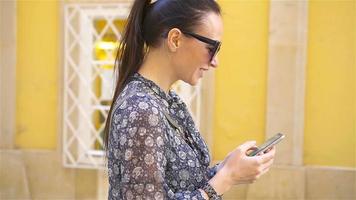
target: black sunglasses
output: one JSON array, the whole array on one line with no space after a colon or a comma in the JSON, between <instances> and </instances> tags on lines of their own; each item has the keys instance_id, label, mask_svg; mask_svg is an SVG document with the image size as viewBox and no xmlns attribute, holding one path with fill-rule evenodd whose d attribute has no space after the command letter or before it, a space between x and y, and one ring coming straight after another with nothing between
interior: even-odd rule
<instances>
[{"instance_id":1,"label":"black sunglasses","mask_svg":"<svg viewBox=\"0 0 356 200\"><path fill-rule=\"evenodd\" d=\"M210 45L212 47L207 49L209 49L210 59L209 61L210 63L219 51L221 46L221 42L219 41L208 38L195 33L187 32L182 32L182 33L190 36L195 38L200 41Z\"/></svg>"}]
</instances>

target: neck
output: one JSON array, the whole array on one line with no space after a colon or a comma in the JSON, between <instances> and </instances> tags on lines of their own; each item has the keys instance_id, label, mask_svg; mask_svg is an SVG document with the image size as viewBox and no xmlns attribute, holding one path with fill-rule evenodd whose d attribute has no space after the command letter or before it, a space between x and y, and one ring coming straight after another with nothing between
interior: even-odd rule
<instances>
[{"instance_id":1,"label":"neck","mask_svg":"<svg viewBox=\"0 0 356 200\"><path fill-rule=\"evenodd\" d=\"M170 89L172 84L178 80L169 61L169 55L165 55L166 53L159 49L151 49L146 56L144 61L139 70L138 71L142 76L152 81L158 85L167 95Z\"/></svg>"}]
</instances>

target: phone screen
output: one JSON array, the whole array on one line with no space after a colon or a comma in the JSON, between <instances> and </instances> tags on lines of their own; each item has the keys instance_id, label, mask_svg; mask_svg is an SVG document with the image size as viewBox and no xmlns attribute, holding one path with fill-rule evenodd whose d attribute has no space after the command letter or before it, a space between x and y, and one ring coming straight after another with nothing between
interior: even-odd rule
<instances>
[{"instance_id":1,"label":"phone screen","mask_svg":"<svg viewBox=\"0 0 356 200\"><path fill-rule=\"evenodd\" d=\"M260 153L260 152L264 152L265 151L276 144L282 140L285 136L284 134L279 133L277 134L271 138L266 141L265 143L260 146L255 150L251 151L253 152L248 153L248 156L254 156Z\"/></svg>"}]
</instances>

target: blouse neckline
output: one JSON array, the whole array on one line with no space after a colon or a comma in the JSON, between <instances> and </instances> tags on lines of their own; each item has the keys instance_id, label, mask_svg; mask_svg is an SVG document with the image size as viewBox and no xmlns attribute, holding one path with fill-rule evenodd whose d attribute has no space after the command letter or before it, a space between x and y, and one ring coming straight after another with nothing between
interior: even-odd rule
<instances>
[{"instance_id":1,"label":"blouse neckline","mask_svg":"<svg viewBox=\"0 0 356 200\"><path fill-rule=\"evenodd\" d=\"M136 71L133 75L134 78L139 80L142 82L155 93L161 98L165 100L170 106L173 102L180 103L181 103L179 98L177 94L175 94L173 90L170 89L168 93L168 94L159 86L155 82L151 80L146 78L137 72Z\"/></svg>"}]
</instances>

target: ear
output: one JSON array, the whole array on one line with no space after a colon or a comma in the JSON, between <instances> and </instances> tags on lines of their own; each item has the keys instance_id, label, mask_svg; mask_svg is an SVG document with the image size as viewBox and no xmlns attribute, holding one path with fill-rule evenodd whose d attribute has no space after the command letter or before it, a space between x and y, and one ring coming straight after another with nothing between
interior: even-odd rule
<instances>
[{"instance_id":1,"label":"ear","mask_svg":"<svg viewBox=\"0 0 356 200\"><path fill-rule=\"evenodd\" d=\"M168 47L171 52L176 52L176 50L180 47L182 36L182 32L177 28L172 28L168 33L167 39L167 43Z\"/></svg>"}]
</instances>

